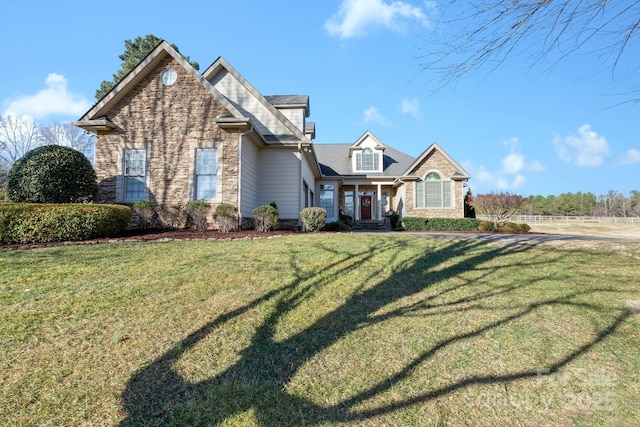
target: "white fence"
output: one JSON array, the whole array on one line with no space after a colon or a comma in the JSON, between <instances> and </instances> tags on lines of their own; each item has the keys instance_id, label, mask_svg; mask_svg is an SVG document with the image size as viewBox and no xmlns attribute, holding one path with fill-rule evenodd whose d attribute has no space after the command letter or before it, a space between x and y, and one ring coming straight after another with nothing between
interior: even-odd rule
<instances>
[{"instance_id":1,"label":"white fence","mask_svg":"<svg viewBox=\"0 0 640 427\"><path fill-rule=\"evenodd\" d=\"M619 224L640 225L640 218L636 217L602 217L580 216L555 216L533 215L518 215L510 218L510 221L521 223L559 223L602 224ZM488 220L488 216L478 216L478 219Z\"/></svg>"}]
</instances>

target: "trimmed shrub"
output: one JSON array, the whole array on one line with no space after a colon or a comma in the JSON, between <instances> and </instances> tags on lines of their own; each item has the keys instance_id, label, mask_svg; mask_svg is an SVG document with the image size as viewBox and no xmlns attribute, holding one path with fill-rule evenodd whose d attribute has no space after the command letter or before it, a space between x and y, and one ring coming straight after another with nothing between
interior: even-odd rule
<instances>
[{"instance_id":1,"label":"trimmed shrub","mask_svg":"<svg viewBox=\"0 0 640 427\"><path fill-rule=\"evenodd\" d=\"M499 223L496 231L500 232L509 233L528 233L531 227L527 224L521 223L521 224L510 222L506 222L504 223Z\"/></svg>"},{"instance_id":2,"label":"trimmed shrub","mask_svg":"<svg viewBox=\"0 0 640 427\"><path fill-rule=\"evenodd\" d=\"M300 213L301 219L307 231L313 232L318 231L324 227L326 222L326 209L319 207L308 207L303 209Z\"/></svg>"},{"instance_id":3,"label":"trimmed shrub","mask_svg":"<svg viewBox=\"0 0 640 427\"><path fill-rule=\"evenodd\" d=\"M93 204L29 204L5 203L0 205L0 243L6 244L19 243L34 243L81 240L110 236L123 230L130 224L132 213L130 207L119 205Z\"/></svg>"},{"instance_id":4,"label":"trimmed shrub","mask_svg":"<svg viewBox=\"0 0 640 427\"><path fill-rule=\"evenodd\" d=\"M238 207L228 204L221 204L217 206L215 214L217 224L218 224L220 232L226 233L238 230L238 223L239 219L238 214Z\"/></svg>"},{"instance_id":5,"label":"trimmed shrub","mask_svg":"<svg viewBox=\"0 0 640 427\"><path fill-rule=\"evenodd\" d=\"M180 228L184 224L186 219L186 215L185 211L182 206L183 205L177 204L179 205L161 205L157 207L157 219L159 226L165 229L174 230Z\"/></svg>"},{"instance_id":6,"label":"trimmed shrub","mask_svg":"<svg viewBox=\"0 0 640 427\"><path fill-rule=\"evenodd\" d=\"M188 223L194 228L199 231L207 231L209 224L208 219L208 215L211 209L211 205L207 202L202 200L199 200L188 203L186 209Z\"/></svg>"},{"instance_id":7,"label":"trimmed shrub","mask_svg":"<svg viewBox=\"0 0 640 427\"><path fill-rule=\"evenodd\" d=\"M391 213L387 215L389 217L391 228L392 230L396 230L396 229L401 227L400 216L395 213Z\"/></svg>"},{"instance_id":8,"label":"trimmed shrub","mask_svg":"<svg viewBox=\"0 0 640 427\"><path fill-rule=\"evenodd\" d=\"M253 209L252 213L254 218L255 228L258 231L262 232L266 232L278 229L279 223L279 213L277 208L271 205L264 205Z\"/></svg>"},{"instance_id":9,"label":"trimmed shrub","mask_svg":"<svg viewBox=\"0 0 640 427\"><path fill-rule=\"evenodd\" d=\"M492 232L496 231L496 229L492 221L488 221L484 220L480 222L478 226L478 230L484 232Z\"/></svg>"},{"instance_id":10,"label":"trimmed shrub","mask_svg":"<svg viewBox=\"0 0 640 427\"><path fill-rule=\"evenodd\" d=\"M446 231L474 231L478 230L479 220L470 218L428 218L404 217L402 219L402 223L405 229L410 230Z\"/></svg>"},{"instance_id":11,"label":"trimmed shrub","mask_svg":"<svg viewBox=\"0 0 640 427\"><path fill-rule=\"evenodd\" d=\"M13 165L7 177L7 184L6 188L7 196L13 202L49 203L74 203L90 201L96 196L98 188L96 174L89 160L80 152L71 148L55 145L48 145L39 147L28 152Z\"/></svg>"},{"instance_id":12,"label":"trimmed shrub","mask_svg":"<svg viewBox=\"0 0 640 427\"><path fill-rule=\"evenodd\" d=\"M321 229L321 231L336 232L351 231L351 225L345 223L341 221L336 221L338 222L334 222L326 223Z\"/></svg>"},{"instance_id":13,"label":"trimmed shrub","mask_svg":"<svg viewBox=\"0 0 640 427\"><path fill-rule=\"evenodd\" d=\"M353 225L353 217L345 214L341 211L339 215L339 222L350 227Z\"/></svg>"},{"instance_id":14,"label":"trimmed shrub","mask_svg":"<svg viewBox=\"0 0 640 427\"><path fill-rule=\"evenodd\" d=\"M136 201L133 205L133 211L140 219L140 228L143 229L152 228L154 224L155 209L153 203L149 201Z\"/></svg>"},{"instance_id":15,"label":"trimmed shrub","mask_svg":"<svg viewBox=\"0 0 640 427\"><path fill-rule=\"evenodd\" d=\"M530 226L524 223L520 224L511 222L506 222L498 223L497 228L492 221L481 221L478 227L478 231L489 232L516 233L528 233L530 230Z\"/></svg>"}]
</instances>

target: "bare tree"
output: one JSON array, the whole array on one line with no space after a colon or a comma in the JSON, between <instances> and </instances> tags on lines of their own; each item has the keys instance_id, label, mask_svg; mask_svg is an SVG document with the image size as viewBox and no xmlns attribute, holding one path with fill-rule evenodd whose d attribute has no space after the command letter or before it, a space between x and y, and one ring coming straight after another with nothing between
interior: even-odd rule
<instances>
[{"instance_id":1,"label":"bare tree","mask_svg":"<svg viewBox=\"0 0 640 427\"><path fill-rule=\"evenodd\" d=\"M509 56L534 51L530 60L534 63L543 58L558 55L558 61L578 51L602 57L603 65L614 71L631 45L637 42L640 29L640 0L617 1L607 0L537 0L529 1L507 0L450 0L440 7L441 19L438 32L445 39L432 55L428 55L423 70L432 69L442 73L442 82L446 83L484 66L497 67ZM590 44L597 39L598 44Z\"/></svg>"},{"instance_id":2,"label":"bare tree","mask_svg":"<svg viewBox=\"0 0 640 427\"><path fill-rule=\"evenodd\" d=\"M30 150L43 144L43 139L41 135L40 128L35 120L26 116L5 115L0 118L0 168L6 171L12 166L14 162L20 158Z\"/></svg>"},{"instance_id":3,"label":"bare tree","mask_svg":"<svg viewBox=\"0 0 640 427\"><path fill-rule=\"evenodd\" d=\"M69 123L62 123L58 122L42 129L41 133L45 143L65 146L76 149L85 155L89 160L93 160L93 155L95 140L93 135Z\"/></svg>"},{"instance_id":4,"label":"bare tree","mask_svg":"<svg viewBox=\"0 0 640 427\"><path fill-rule=\"evenodd\" d=\"M498 223L503 222L517 213L528 200L523 196L514 194L507 192L496 193L493 192L474 196L473 205L478 214L488 216L493 223L494 227L498 228Z\"/></svg>"}]
</instances>

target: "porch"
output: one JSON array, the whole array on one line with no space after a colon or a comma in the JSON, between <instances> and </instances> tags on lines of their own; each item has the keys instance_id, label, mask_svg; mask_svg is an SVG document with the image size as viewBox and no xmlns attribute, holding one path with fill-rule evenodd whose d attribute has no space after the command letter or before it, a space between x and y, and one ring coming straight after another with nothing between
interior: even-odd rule
<instances>
[{"instance_id":1,"label":"porch","mask_svg":"<svg viewBox=\"0 0 640 427\"><path fill-rule=\"evenodd\" d=\"M381 220L363 220L355 221L350 231L357 232L361 231L364 232L383 232L391 230L391 226L388 218Z\"/></svg>"}]
</instances>

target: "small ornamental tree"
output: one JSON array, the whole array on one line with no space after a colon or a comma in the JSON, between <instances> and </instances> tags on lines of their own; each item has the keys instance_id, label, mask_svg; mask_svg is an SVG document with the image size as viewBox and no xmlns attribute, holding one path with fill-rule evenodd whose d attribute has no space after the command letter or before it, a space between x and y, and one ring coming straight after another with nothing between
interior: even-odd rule
<instances>
[{"instance_id":1,"label":"small ornamental tree","mask_svg":"<svg viewBox=\"0 0 640 427\"><path fill-rule=\"evenodd\" d=\"M498 229L498 224L505 221L518 212L523 205L528 199L520 195L513 194L508 192L504 192L496 193L493 192L475 196L472 203L474 208L479 214L488 216L495 229Z\"/></svg>"},{"instance_id":2,"label":"small ornamental tree","mask_svg":"<svg viewBox=\"0 0 640 427\"><path fill-rule=\"evenodd\" d=\"M72 148L55 145L46 145L34 149L28 152L21 158L15 162L8 174L6 190L8 199L14 202L53 203L76 203L94 200L98 190L96 173L88 159L80 152Z\"/></svg>"}]
</instances>

